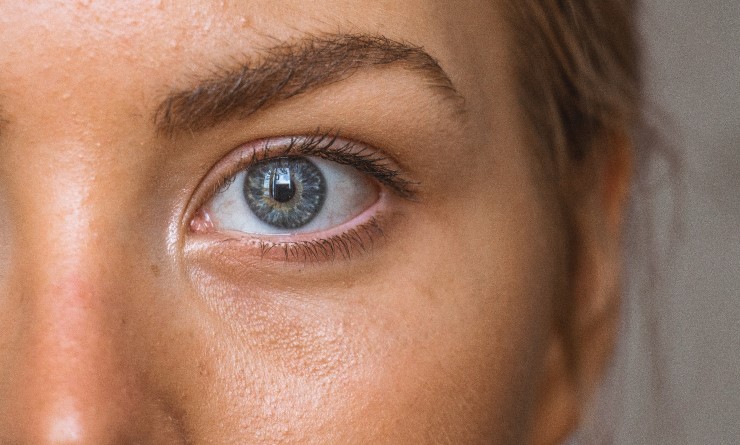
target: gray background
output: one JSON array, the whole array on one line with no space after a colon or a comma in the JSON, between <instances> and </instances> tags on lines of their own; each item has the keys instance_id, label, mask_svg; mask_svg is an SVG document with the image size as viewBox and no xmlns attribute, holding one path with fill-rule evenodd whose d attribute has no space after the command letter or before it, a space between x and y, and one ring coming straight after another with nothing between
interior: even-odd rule
<instances>
[{"instance_id":1,"label":"gray background","mask_svg":"<svg viewBox=\"0 0 740 445\"><path fill-rule=\"evenodd\" d=\"M627 295L620 343L610 375L585 425L573 444L740 444L740 0L645 0L642 21L642 33L646 51L647 101L653 105L650 121L658 124L673 154L656 161L643 184L650 185L638 193L629 231ZM653 227L645 229L646 209L653 209ZM670 165L679 166L679 171L671 173ZM646 142L657 145L655 138Z\"/></svg>"}]
</instances>

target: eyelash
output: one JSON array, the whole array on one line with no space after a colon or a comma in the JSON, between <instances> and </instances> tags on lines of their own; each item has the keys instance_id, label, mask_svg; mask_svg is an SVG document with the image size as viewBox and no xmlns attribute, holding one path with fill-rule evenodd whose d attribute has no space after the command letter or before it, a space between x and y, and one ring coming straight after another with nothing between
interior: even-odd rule
<instances>
[{"instance_id":1,"label":"eyelash","mask_svg":"<svg viewBox=\"0 0 740 445\"><path fill-rule=\"evenodd\" d=\"M340 138L339 133L328 132L322 133L318 132L306 137L291 136L287 145L282 148L271 148L269 140L264 141L261 148L253 151L250 157L241 160L229 170L216 185L213 191L213 195L230 184L234 179L237 173L246 169L256 163L272 158L296 156L313 156L353 167L359 171L370 175L396 192L400 197L416 201L416 188L418 183L403 177L399 169L393 166L394 162L376 151L364 146L359 148L357 143L348 140L338 147L334 146Z\"/></svg>"},{"instance_id":2,"label":"eyelash","mask_svg":"<svg viewBox=\"0 0 740 445\"><path fill-rule=\"evenodd\" d=\"M338 235L322 239L274 243L263 240L257 240L262 259L277 247L285 261L297 260L307 262L336 259L339 254L342 259L351 259L353 251L366 252L373 247L375 240L378 236L386 237L377 218L370 218L369 221Z\"/></svg>"},{"instance_id":3,"label":"eyelash","mask_svg":"<svg viewBox=\"0 0 740 445\"><path fill-rule=\"evenodd\" d=\"M405 177L394 161L375 150L353 141L340 139L339 132L317 132L311 135L289 137L287 143L276 147L274 141L268 139L261 143L247 156L241 158L225 171L197 206L199 210L215 195L230 185L240 171L246 170L252 165L267 159L297 156L313 156L353 167L359 171L369 175L391 190L398 196L410 201L416 201L418 183ZM378 236L385 238L385 234L381 226L384 218L373 216L363 223L344 232L330 237L299 241L286 241L276 242L255 238L248 241L252 245L256 244L263 259L274 251L282 252L281 258L286 261L296 261L310 262L335 259L339 257L350 260L354 252L363 253L369 251L374 245ZM229 238L222 241L247 241L243 239Z\"/></svg>"}]
</instances>

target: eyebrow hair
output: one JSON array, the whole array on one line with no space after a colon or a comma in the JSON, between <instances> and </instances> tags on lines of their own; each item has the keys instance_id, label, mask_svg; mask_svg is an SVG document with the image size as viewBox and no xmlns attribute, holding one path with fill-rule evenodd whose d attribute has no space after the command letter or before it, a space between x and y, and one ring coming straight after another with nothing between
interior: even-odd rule
<instances>
[{"instance_id":1,"label":"eyebrow hair","mask_svg":"<svg viewBox=\"0 0 740 445\"><path fill-rule=\"evenodd\" d=\"M256 64L244 63L233 69L222 70L186 89L172 91L156 109L154 120L158 133L171 136L176 133L201 131L232 119L244 119L253 113L274 103L291 98L316 88L343 80L362 69L393 64L399 64L405 68L421 74L429 87L440 92L442 97L453 99L456 104L456 111L464 112L464 100L437 61L420 47L403 43L381 36L357 34L332 34L319 36L311 36L292 43L286 43L268 49Z\"/></svg>"},{"instance_id":2,"label":"eyebrow hair","mask_svg":"<svg viewBox=\"0 0 740 445\"><path fill-rule=\"evenodd\" d=\"M0 105L0 138L2 138L3 134L7 128L4 128L8 125L9 121L1 104Z\"/></svg>"}]
</instances>

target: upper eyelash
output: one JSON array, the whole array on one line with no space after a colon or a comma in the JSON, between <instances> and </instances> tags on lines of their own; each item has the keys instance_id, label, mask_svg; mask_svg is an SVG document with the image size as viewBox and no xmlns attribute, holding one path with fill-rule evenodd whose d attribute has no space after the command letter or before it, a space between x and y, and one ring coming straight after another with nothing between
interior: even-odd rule
<instances>
[{"instance_id":1,"label":"upper eyelash","mask_svg":"<svg viewBox=\"0 0 740 445\"><path fill-rule=\"evenodd\" d=\"M286 149L286 156L293 150L304 156L315 156L339 163L352 166L362 172L372 175L382 183L392 188L401 196L408 199L415 199L416 193L414 189L418 183L403 177L398 169L389 165L390 159L367 147L357 148L357 142L347 141L339 147L334 146L339 138L339 133L324 133L317 136L311 136L297 144L294 138Z\"/></svg>"},{"instance_id":2,"label":"upper eyelash","mask_svg":"<svg viewBox=\"0 0 740 445\"><path fill-rule=\"evenodd\" d=\"M393 166L389 158L365 146L357 148L358 143L346 140L339 146L335 146L340 138L339 132L318 132L312 135L291 137L288 144L283 147L275 149L270 147L271 140L264 141L262 150L254 150L250 156L237 164L228 175L224 176L214 187L214 194L228 187L235 179L236 174L265 159L293 156L313 156L353 167L359 171L370 175L394 191L403 198L416 201L417 195L416 189L419 183L404 177L399 169Z\"/></svg>"}]
</instances>

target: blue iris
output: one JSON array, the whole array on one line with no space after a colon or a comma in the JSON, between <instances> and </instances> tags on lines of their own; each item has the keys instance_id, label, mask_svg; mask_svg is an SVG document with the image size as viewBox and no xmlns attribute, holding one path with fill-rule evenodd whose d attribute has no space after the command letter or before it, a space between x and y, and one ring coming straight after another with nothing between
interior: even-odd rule
<instances>
[{"instance_id":1,"label":"blue iris","mask_svg":"<svg viewBox=\"0 0 740 445\"><path fill-rule=\"evenodd\" d=\"M244 185L244 194L246 202L253 213L262 221L272 226L282 229L296 229L306 225L321 211L326 195L326 182L324 176L315 164L308 159L297 157L285 157L264 160L250 166L246 173Z\"/></svg>"}]
</instances>

